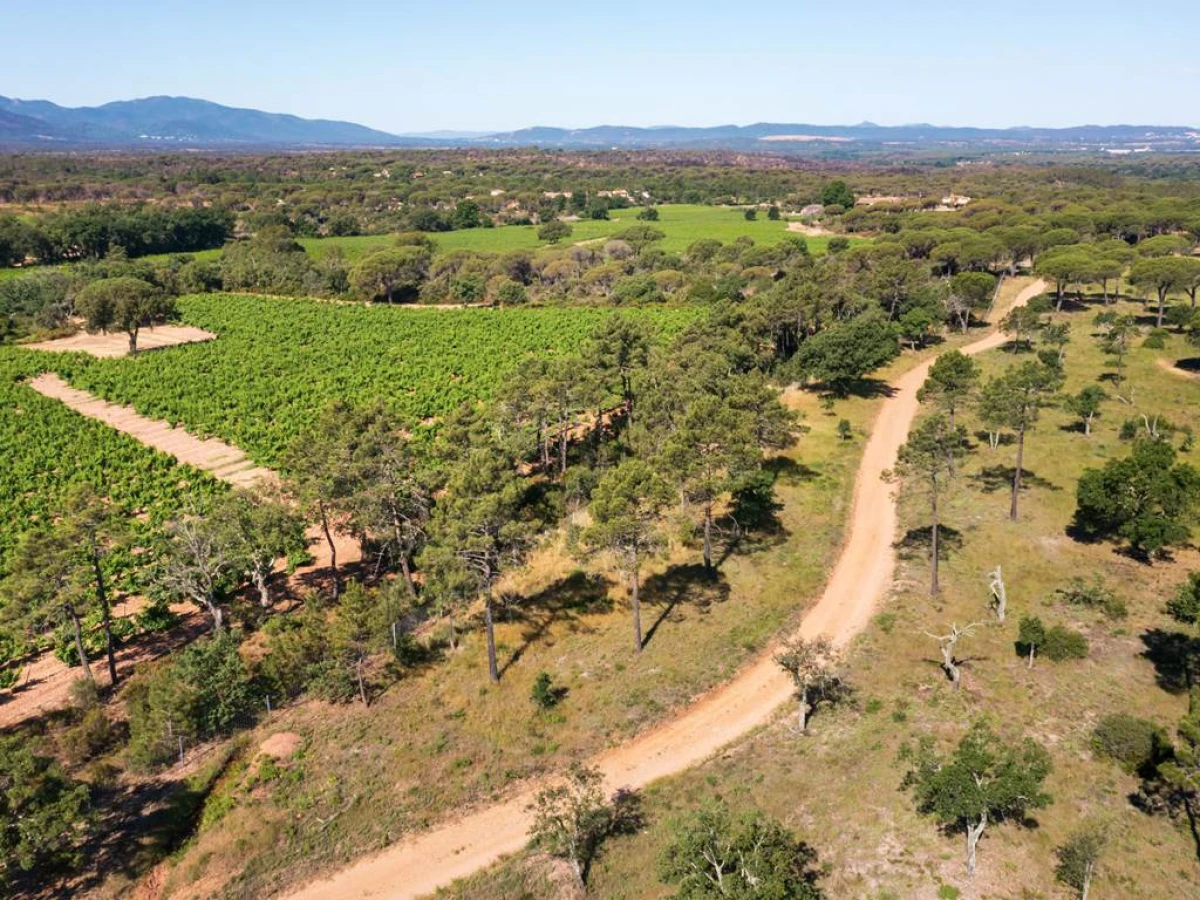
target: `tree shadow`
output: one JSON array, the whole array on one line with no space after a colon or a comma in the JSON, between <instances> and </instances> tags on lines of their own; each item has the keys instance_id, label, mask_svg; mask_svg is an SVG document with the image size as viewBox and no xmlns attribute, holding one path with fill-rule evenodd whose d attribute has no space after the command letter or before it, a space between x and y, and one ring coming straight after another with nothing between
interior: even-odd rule
<instances>
[{"instance_id":1,"label":"tree shadow","mask_svg":"<svg viewBox=\"0 0 1200 900\"><path fill-rule=\"evenodd\" d=\"M1175 360L1174 367L1195 375L1200 375L1200 357L1194 357Z\"/></svg>"},{"instance_id":2,"label":"tree shadow","mask_svg":"<svg viewBox=\"0 0 1200 900\"><path fill-rule=\"evenodd\" d=\"M816 480L820 477L821 472L806 464L798 462L790 456L780 456L769 457L762 464L763 470L771 475L774 484L795 485Z\"/></svg>"},{"instance_id":3,"label":"tree shadow","mask_svg":"<svg viewBox=\"0 0 1200 900\"><path fill-rule=\"evenodd\" d=\"M709 570L697 563L669 567L665 572L651 576L643 583L641 594L643 601L661 607L660 613L645 634L644 643L648 645L665 621L679 622L685 618L678 608L685 603L691 604L703 615L715 604L723 602L729 598L731 589L723 574L716 570Z\"/></svg>"},{"instance_id":4,"label":"tree shadow","mask_svg":"<svg viewBox=\"0 0 1200 900\"><path fill-rule=\"evenodd\" d=\"M1015 473L1015 466L996 465L983 468L979 473L968 476L968 480L974 483L983 493L993 493L997 491L1010 489ZM1022 468L1022 489L1026 490L1031 487L1037 487L1059 492L1062 488L1045 479L1028 469Z\"/></svg>"},{"instance_id":5,"label":"tree shadow","mask_svg":"<svg viewBox=\"0 0 1200 900\"><path fill-rule=\"evenodd\" d=\"M611 612L613 605L608 593L613 583L603 576L578 570L529 597L503 597L497 607L498 620L524 623L520 646L514 650L501 669L501 675L518 662L529 647L544 638L553 625L566 623L570 631L584 630L580 622L584 616Z\"/></svg>"},{"instance_id":6,"label":"tree shadow","mask_svg":"<svg viewBox=\"0 0 1200 900\"><path fill-rule=\"evenodd\" d=\"M864 399L887 398L894 396L897 389L883 379L869 378L863 378L857 380L842 382L815 382L808 385L808 389L824 395L829 395L840 399L844 399L851 396Z\"/></svg>"},{"instance_id":7,"label":"tree shadow","mask_svg":"<svg viewBox=\"0 0 1200 900\"><path fill-rule=\"evenodd\" d=\"M932 543L932 525L908 530L902 538L894 543L894 547L901 558L906 560L916 558L927 559L930 555ZM963 537L960 531L945 525L939 525L939 560L948 560L951 553L961 550L963 543Z\"/></svg>"},{"instance_id":8,"label":"tree shadow","mask_svg":"<svg viewBox=\"0 0 1200 900\"><path fill-rule=\"evenodd\" d=\"M1140 636L1145 649L1141 655L1154 666L1158 687L1169 693L1176 695L1186 694L1200 679L1200 639L1184 633L1155 628L1146 631Z\"/></svg>"},{"instance_id":9,"label":"tree shadow","mask_svg":"<svg viewBox=\"0 0 1200 900\"><path fill-rule=\"evenodd\" d=\"M1016 444L1016 436L1007 432L999 435L998 446L1007 447ZM988 432L984 430L980 430L973 433L973 435L980 445L986 445L990 447L989 440L990 436Z\"/></svg>"}]
</instances>

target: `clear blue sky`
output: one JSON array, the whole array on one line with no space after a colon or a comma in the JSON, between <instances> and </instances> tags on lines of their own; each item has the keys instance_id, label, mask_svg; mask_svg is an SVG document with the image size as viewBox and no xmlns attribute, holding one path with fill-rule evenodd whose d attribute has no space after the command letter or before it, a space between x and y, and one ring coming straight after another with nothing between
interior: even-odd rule
<instances>
[{"instance_id":1,"label":"clear blue sky","mask_svg":"<svg viewBox=\"0 0 1200 900\"><path fill-rule=\"evenodd\" d=\"M1200 124L1200 1L1141 2L904 0L765 0L737 3L605 0L593 3L449 0L306 2L302 0L211 0L207 2L42 0L7 4L0 22L0 94L80 106L157 94L185 95L301 116L347 119L391 131L514 129L530 125L659 124L704 125L766 121L847 124L865 120L893 124L923 121L947 125Z\"/></svg>"}]
</instances>

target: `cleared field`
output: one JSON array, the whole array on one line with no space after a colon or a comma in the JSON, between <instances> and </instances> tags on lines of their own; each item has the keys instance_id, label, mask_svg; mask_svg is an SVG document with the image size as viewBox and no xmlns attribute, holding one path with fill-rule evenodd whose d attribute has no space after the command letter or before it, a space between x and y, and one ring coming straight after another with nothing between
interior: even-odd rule
<instances>
[{"instance_id":1,"label":"cleared field","mask_svg":"<svg viewBox=\"0 0 1200 900\"><path fill-rule=\"evenodd\" d=\"M71 384L112 402L134 407L140 414L186 428L199 437L215 436L238 447L260 464L276 465L284 448L325 405L337 398L357 403L383 397L416 421L445 414L463 402L486 398L524 358L573 351L612 310L598 309L439 310L322 303L309 300L226 295L204 295L180 299L179 307L186 322L218 335L219 340L123 359L96 359L79 354L43 354L37 363L64 376ZM667 336L702 314L698 309L659 309L634 310L626 314L650 323Z\"/></svg>"},{"instance_id":2,"label":"cleared field","mask_svg":"<svg viewBox=\"0 0 1200 900\"><path fill-rule=\"evenodd\" d=\"M25 348L53 352L82 352L100 358L124 357L128 355L128 337L121 332L93 334L81 332L69 337L21 345ZM138 352L177 346L182 344L208 341L214 339L216 335L198 328L187 326L160 325L142 330L138 336Z\"/></svg>"}]
</instances>

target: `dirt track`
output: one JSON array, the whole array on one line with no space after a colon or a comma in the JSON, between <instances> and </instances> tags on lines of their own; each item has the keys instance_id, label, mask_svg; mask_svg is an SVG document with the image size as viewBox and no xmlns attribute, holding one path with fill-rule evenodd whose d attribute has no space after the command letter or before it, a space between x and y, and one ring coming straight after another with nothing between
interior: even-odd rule
<instances>
[{"instance_id":1,"label":"dirt track","mask_svg":"<svg viewBox=\"0 0 1200 900\"><path fill-rule=\"evenodd\" d=\"M108 333L92 334L81 332L69 337L23 345L29 349L57 352L83 352L102 358L122 357L128 355L128 337L123 333ZM138 336L138 352L142 352L190 343L210 341L216 338L216 334L191 326L160 325L154 328L143 329Z\"/></svg>"},{"instance_id":2,"label":"dirt track","mask_svg":"<svg viewBox=\"0 0 1200 900\"><path fill-rule=\"evenodd\" d=\"M932 361L928 361L905 373L894 385L895 392L881 406L857 473L854 501L845 544L819 601L804 618L798 633L807 637L825 634L842 646L863 631L891 584L895 564L893 544L897 520L895 499L881 475L893 465L919 407L916 396ZM441 825L293 893L290 900L348 900L352 898L416 899L524 847L531 818L527 810L536 786L508 800ZM610 789L637 788L697 764L745 733L770 721L780 706L792 699L790 680L765 651L728 683L703 697L676 718L594 759ZM962 349L971 355L1002 346L1007 338L995 331ZM1047 289L1041 280L1024 287L1012 305L1021 305ZM1007 310L997 309L992 319L997 320Z\"/></svg>"},{"instance_id":3,"label":"dirt track","mask_svg":"<svg viewBox=\"0 0 1200 900\"><path fill-rule=\"evenodd\" d=\"M239 487L276 484L279 480L273 471L256 465L239 449L216 439L201 440L181 428L172 427L167 423L142 416L132 409L106 402L85 391L73 388L55 373L44 373L29 381L30 387L47 397L59 400L79 413L102 422L135 438L142 443L168 454L183 462L209 472L217 478Z\"/></svg>"}]
</instances>

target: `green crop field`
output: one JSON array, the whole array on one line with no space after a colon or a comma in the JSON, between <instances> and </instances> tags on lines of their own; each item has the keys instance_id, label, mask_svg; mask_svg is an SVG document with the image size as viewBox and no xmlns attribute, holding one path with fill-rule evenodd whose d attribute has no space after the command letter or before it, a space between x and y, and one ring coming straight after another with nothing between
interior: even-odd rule
<instances>
[{"instance_id":1,"label":"green crop field","mask_svg":"<svg viewBox=\"0 0 1200 900\"><path fill-rule=\"evenodd\" d=\"M238 445L260 463L276 465L284 448L324 405L337 398L357 403L384 397L415 420L444 414L465 401L487 398L523 358L574 350L612 310L592 309L435 310L322 303L311 300L204 294L179 300L184 321L219 334L218 340L125 359L96 359L83 355L42 354L40 363L61 373L72 383L115 402L133 405L140 413L184 426L200 436L214 435ZM652 322L662 334L671 334L702 314L697 309L655 309L623 313Z\"/></svg>"},{"instance_id":2,"label":"green crop field","mask_svg":"<svg viewBox=\"0 0 1200 900\"><path fill-rule=\"evenodd\" d=\"M746 235L761 245L772 245L789 236L803 237L787 230L787 222L768 220L764 212L754 221L747 221L741 208L700 205L665 205L658 207L660 218L657 222L646 223L664 232L666 236L659 246L670 252L682 252L694 241L707 237L728 243ZM548 245L537 239L537 226L503 226L438 233L432 236L440 251L467 250L486 252L501 252L536 249ZM635 224L643 224L636 219L638 208L611 211L609 220L582 220L572 223L573 233L563 244L604 239ZM368 235L364 236L301 239L300 243L311 252L319 254L329 248L338 248L351 260L371 250L391 245L392 235ZM824 254L829 239L825 237L804 237L814 254Z\"/></svg>"},{"instance_id":3,"label":"green crop field","mask_svg":"<svg viewBox=\"0 0 1200 900\"><path fill-rule=\"evenodd\" d=\"M129 513L147 513L150 520L158 522L193 495L220 489L217 483L201 472L176 464L170 457L147 448L132 438L76 413L58 401L43 397L20 382L45 368L40 358L29 351L8 347L0 348L0 451L6 463L0 469L0 546L0 575L4 573L6 557L23 531L45 521L48 513L58 507L67 490L75 484L91 484Z\"/></svg>"}]
</instances>

